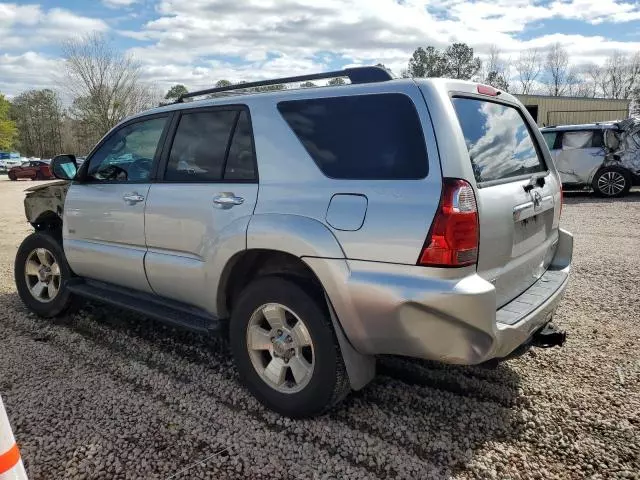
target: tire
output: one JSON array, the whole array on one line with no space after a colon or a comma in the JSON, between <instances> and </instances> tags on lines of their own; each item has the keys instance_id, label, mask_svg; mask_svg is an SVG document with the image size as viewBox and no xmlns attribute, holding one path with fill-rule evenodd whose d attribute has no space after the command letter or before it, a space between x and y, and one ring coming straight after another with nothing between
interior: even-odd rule
<instances>
[{"instance_id":1,"label":"tire","mask_svg":"<svg viewBox=\"0 0 640 480\"><path fill-rule=\"evenodd\" d=\"M16 174L13 174L9 173L8 176L9 180L14 181L18 180L17 179L15 175Z\"/></svg>"},{"instance_id":2,"label":"tire","mask_svg":"<svg viewBox=\"0 0 640 480\"><path fill-rule=\"evenodd\" d=\"M597 172L592 182L592 187L597 195L602 197L615 198L627 195L632 185L631 177L628 171L622 168L616 167L605 167Z\"/></svg>"},{"instance_id":3,"label":"tire","mask_svg":"<svg viewBox=\"0 0 640 480\"><path fill-rule=\"evenodd\" d=\"M14 274L16 286L20 297L26 306L37 315L48 318L58 316L64 313L76 304L76 300L67 288L67 282L74 276L68 265L60 242L50 234L35 232L24 239L17 252L14 267ZM35 292L41 289L41 294L38 298ZM47 262L49 266L49 273L46 272ZM37 268L39 273L35 274L34 268ZM33 275L27 275L28 271L34 273ZM28 260L30 264L29 270L27 266ZM43 266L45 271L41 272ZM44 288L40 285L44 283Z\"/></svg>"},{"instance_id":4,"label":"tire","mask_svg":"<svg viewBox=\"0 0 640 480\"><path fill-rule=\"evenodd\" d=\"M31 180L43 180L45 179L41 172L39 171L37 171L35 177Z\"/></svg>"},{"instance_id":5,"label":"tire","mask_svg":"<svg viewBox=\"0 0 640 480\"><path fill-rule=\"evenodd\" d=\"M320 414L339 402L350 392L350 385L341 353L326 306L319 300L296 284L277 276L267 276L255 280L242 291L235 303L230 322L230 344L241 381L264 406L283 415L295 418L308 417ZM275 377L284 380L281 386L273 386L261 371L272 362L282 366L286 360L285 368L279 368ZM268 349L250 349L248 335L249 327L263 330L256 338L263 340ZM274 340L278 331L266 320L265 310L276 325L280 317L279 308L286 312L282 334ZM289 349L285 355L293 355L288 361L281 356L283 347L288 350L290 344L286 340L292 341L294 348ZM302 378L300 365L312 366ZM312 346L301 346L306 342L299 340L306 336ZM294 365L301 382L294 376ZM298 322L302 322L302 327L298 327Z\"/></svg>"}]
</instances>

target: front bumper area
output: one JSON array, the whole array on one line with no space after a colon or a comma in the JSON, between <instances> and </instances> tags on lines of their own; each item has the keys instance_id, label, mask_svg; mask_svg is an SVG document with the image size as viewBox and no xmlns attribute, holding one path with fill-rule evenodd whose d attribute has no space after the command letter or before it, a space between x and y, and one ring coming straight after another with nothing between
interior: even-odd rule
<instances>
[{"instance_id":1,"label":"front bumper area","mask_svg":"<svg viewBox=\"0 0 640 480\"><path fill-rule=\"evenodd\" d=\"M548 270L534 285L499 310L495 310L496 298L494 286L476 274L473 266L465 270L441 269L360 261L351 261L308 258L304 259L319 277L336 312L345 334L356 350L363 354L395 354L459 364L477 364L496 358L504 358L521 345L530 341L533 335L549 322L568 284L573 242L571 234L561 230L557 251Z\"/></svg>"}]
</instances>

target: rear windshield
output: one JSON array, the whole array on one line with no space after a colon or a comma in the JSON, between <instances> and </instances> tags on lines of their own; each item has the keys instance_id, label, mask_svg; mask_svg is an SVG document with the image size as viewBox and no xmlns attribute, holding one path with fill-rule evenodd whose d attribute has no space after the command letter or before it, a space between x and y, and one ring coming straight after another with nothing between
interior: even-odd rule
<instances>
[{"instance_id":1,"label":"rear windshield","mask_svg":"<svg viewBox=\"0 0 640 480\"><path fill-rule=\"evenodd\" d=\"M486 182L506 179L512 177L539 172L546 170L544 163L539 155L526 123L518 110L509 106L487 101L468 98L453 98L452 101L463 132L475 176L476 182Z\"/></svg>"},{"instance_id":2,"label":"rear windshield","mask_svg":"<svg viewBox=\"0 0 640 480\"><path fill-rule=\"evenodd\" d=\"M425 143L419 118L411 99L404 95L394 93L299 100L280 102L278 106L279 111L320 169L328 177L339 179L421 179L427 175L428 165Z\"/></svg>"}]
</instances>

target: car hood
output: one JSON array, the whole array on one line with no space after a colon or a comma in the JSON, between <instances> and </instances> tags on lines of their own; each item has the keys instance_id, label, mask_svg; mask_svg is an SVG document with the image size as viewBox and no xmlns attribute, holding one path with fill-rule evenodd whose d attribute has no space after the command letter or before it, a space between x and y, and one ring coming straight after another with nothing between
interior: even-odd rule
<instances>
[{"instance_id":1,"label":"car hood","mask_svg":"<svg viewBox=\"0 0 640 480\"><path fill-rule=\"evenodd\" d=\"M33 192L49 188L52 186L66 185L64 184L70 183L66 180L56 180L58 181L50 182L45 184L41 184L30 187L24 190L26 192Z\"/></svg>"}]
</instances>

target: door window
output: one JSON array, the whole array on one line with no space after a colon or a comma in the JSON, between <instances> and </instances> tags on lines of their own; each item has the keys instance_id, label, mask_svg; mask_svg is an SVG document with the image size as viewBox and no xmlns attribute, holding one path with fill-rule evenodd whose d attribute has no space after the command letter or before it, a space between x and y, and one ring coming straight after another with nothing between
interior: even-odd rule
<instances>
[{"instance_id":1,"label":"door window","mask_svg":"<svg viewBox=\"0 0 640 480\"><path fill-rule=\"evenodd\" d=\"M230 147L225 169L224 180L231 181L252 181L257 179L256 165L253 144L252 133L248 113L244 111L241 112L237 122L232 142Z\"/></svg>"},{"instance_id":2,"label":"door window","mask_svg":"<svg viewBox=\"0 0 640 480\"><path fill-rule=\"evenodd\" d=\"M592 144L593 138L593 131L574 131L572 132L564 132L562 140L562 149L565 150L579 149L590 148Z\"/></svg>"},{"instance_id":3,"label":"door window","mask_svg":"<svg viewBox=\"0 0 640 480\"><path fill-rule=\"evenodd\" d=\"M215 110L211 111L199 111L182 114L179 123L172 146L164 180L172 182L213 182L222 180L230 138L239 113L237 110Z\"/></svg>"},{"instance_id":4,"label":"door window","mask_svg":"<svg viewBox=\"0 0 640 480\"><path fill-rule=\"evenodd\" d=\"M156 117L151 119L140 121L123 126L108 138L89 160L89 165L87 171L87 180L95 182L146 182L150 180L153 163L161 136L166 123L166 117Z\"/></svg>"},{"instance_id":5,"label":"door window","mask_svg":"<svg viewBox=\"0 0 640 480\"><path fill-rule=\"evenodd\" d=\"M549 150L553 150L555 145L557 134L559 133L551 131L553 132L543 132L543 137L547 146Z\"/></svg>"}]
</instances>

